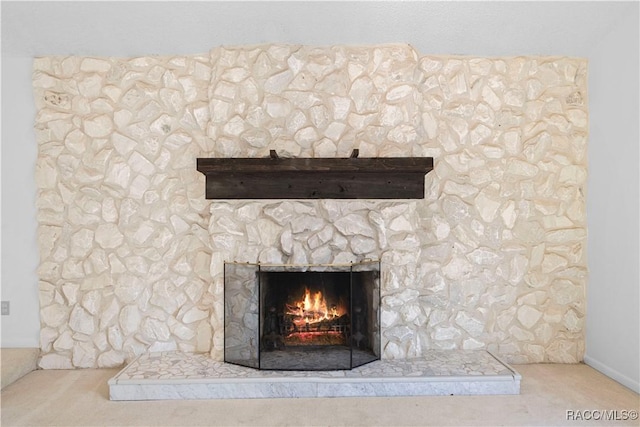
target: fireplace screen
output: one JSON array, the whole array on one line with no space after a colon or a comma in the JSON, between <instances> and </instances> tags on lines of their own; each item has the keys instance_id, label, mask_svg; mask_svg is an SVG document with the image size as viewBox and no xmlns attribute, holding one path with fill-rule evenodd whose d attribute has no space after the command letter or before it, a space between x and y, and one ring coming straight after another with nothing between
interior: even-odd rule
<instances>
[{"instance_id":1,"label":"fireplace screen","mask_svg":"<svg viewBox=\"0 0 640 427\"><path fill-rule=\"evenodd\" d=\"M346 265L310 265L292 266L237 263L225 263L224 293L225 331L224 357L226 362L260 369L275 370L328 370L349 369L380 359L380 267L379 260Z\"/></svg>"}]
</instances>

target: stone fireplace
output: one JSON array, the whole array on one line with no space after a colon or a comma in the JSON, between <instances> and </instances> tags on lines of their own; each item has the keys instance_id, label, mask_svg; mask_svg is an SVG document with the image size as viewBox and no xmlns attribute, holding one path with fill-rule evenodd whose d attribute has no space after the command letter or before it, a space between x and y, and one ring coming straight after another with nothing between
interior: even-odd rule
<instances>
[{"instance_id":1,"label":"stone fireplace","mask_svg":"<svg viewBox=\"0 0 640 427\"><path fill-rule=\"evenodd\" d=\"M219 47L201 55L126 58L42 57L34 61L33 83L36 108L39 262L42 368L114 367L150 351L204 352L220 362L225 353L224 261L274 265L349 264L365 259L380 259L380 357L385 360L418 357L428 350L487 349L511 362L580 362L584 351L586 252L585 186L587 170L587 61L581 58L527 57L495 58L423 55L407 45L398 45L321 47L290 45ZM346 158L356 148L362 157L435 157L435 169L426 176L423 200L206 200L204 176L196 170L196 158L266 158L273 149L283 158Z\"/></svg>"},{"instance_id":2,"label":"stone fireplace","mask_svg":"<svg viewBox=\"0 0 640 427\"><path fill-rule=\"evenodd\" d=\"M380 263L371 261L345 265L312 265L290 266L225 263L224 296L225 314L224 361L231 363L261 369L286 370L325 370L350 369L380 359Z\"/></svg>"}]
</instances>

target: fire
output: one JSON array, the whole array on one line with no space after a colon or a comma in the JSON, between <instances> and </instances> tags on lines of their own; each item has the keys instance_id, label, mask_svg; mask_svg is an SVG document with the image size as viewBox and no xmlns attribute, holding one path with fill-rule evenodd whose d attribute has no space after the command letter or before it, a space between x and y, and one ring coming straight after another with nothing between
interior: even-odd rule
<instances>
[{"instance_id":1,"label":"fire","mask_svg":"<svg viewBox=\"0 0 640 427\"><path fill-rule=\"evenodd\" d=\"M331 305L329 308L323 295L320 291L312 293L308 288L305 288L304 295L301 300L297 301L293 305L287 304L287 314L294 316L293 322L299 327L303 327L307 325L320 322L326 320L330 320L340 316L342 312L337 305Z\"/></svg>"}]
</instances>

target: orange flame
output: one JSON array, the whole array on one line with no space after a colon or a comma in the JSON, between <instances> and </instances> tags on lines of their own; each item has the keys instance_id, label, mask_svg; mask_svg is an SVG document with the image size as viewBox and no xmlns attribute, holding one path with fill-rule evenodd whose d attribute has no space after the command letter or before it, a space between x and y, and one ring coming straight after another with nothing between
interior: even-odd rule
<instances>
[{"instance_id":1,"label":"orange flame","mask_svg":"<svg viewBox=\"0 0 640 427\"><path fill-rule=\"evenodd\" d=\"M329 320L338 317L342 314L342 310L338 306L334 305L328 307L325 299L321 291L312 293L308 288L305 288L304 297L292 305L287 304L287 314L296 316L293 321L297 326L301 327L306 325L316 323L325 320Z\"/></svg>"}]
</instances>

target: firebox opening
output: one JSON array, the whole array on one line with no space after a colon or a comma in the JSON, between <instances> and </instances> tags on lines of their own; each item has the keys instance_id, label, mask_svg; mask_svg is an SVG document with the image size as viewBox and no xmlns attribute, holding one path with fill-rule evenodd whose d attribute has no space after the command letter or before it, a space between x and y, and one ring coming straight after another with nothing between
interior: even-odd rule
<instances>
[{"instance_id":1,"label":"firebox opening","mask_svg":"<svg viewBox=\"0 0 640 427\"><path fill-rule=\"evenodd\" d=\"M269 272L259 272L261 308L261 323L260 338L261 342L260 367L266 369L292 370L301 368L307 370L348 369L377 359L372 349L372 336L377 320L371 308L372 289L366 290L372 272L330 271L309 271L303 272L289 271Z\"/></svg>"},{"instance_id":2,"label":"firebox opening","mask_svg":"<svg viewBox=\"0 0 640 427\"><path fill-rule=\"evenodd\" d=\"M351 332L349 283L351 274L343 272L261 272L261 279L263 294L262 313L263 318L261 335L264 351L279 350L285 347L347 345Z\"/></svg>"}]
</instances>

